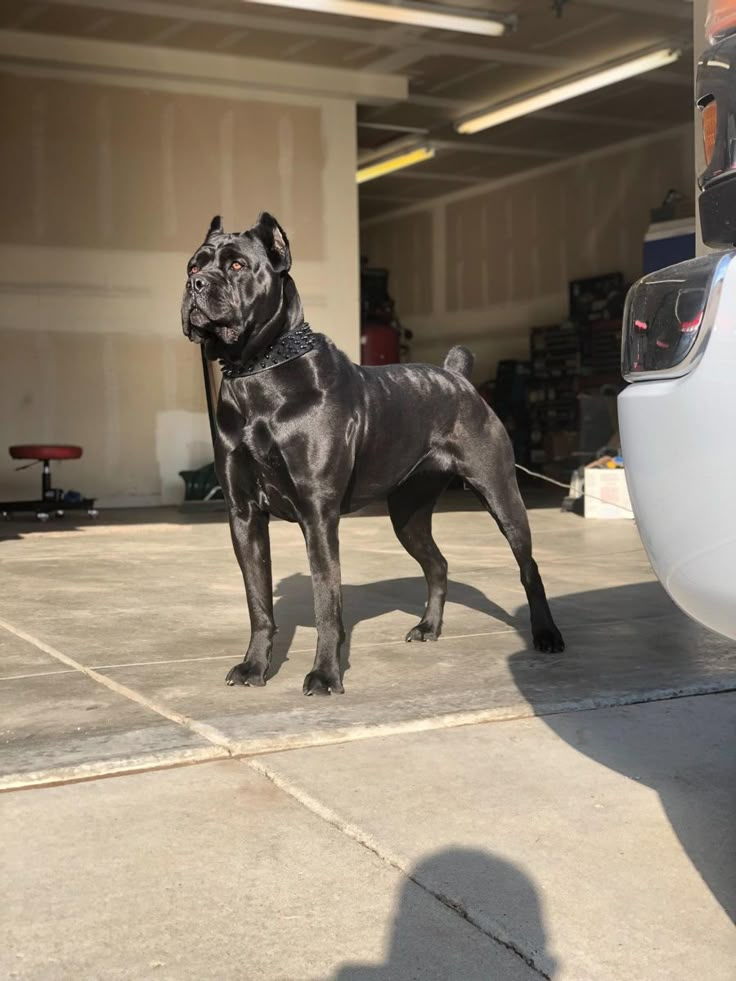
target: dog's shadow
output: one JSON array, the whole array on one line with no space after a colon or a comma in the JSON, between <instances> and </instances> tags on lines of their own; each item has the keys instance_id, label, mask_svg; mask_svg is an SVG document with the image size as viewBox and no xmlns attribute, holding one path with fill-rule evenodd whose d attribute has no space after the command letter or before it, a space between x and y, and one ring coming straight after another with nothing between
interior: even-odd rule
<instances>
[{"instance_id":1,"label":"dog's shadow","mask_svg":"<svg viewBox=\"0 0 736 981\"><path fill-rule=\"evenodd\" d=\"M397 629L396 642L404 641L406 634L423 616L427 592L426 581L421 577L408 577L354 585L343 585L343 615L345 638L341 654L341 674L349 671L352 636L356 624L399 610L407 615L406 624ZM279 630L275 637L272 660L266 677L267 681L276 676L288 658L297 627L315 627L311 577L297 573L280 580L274 591L274 618ZM464 583L449 581L448 594L452 601L482 613L508 626L519 629L523 626L523 619L515 617L491 601L479 590Z\"/></svg>"}]
</instances>

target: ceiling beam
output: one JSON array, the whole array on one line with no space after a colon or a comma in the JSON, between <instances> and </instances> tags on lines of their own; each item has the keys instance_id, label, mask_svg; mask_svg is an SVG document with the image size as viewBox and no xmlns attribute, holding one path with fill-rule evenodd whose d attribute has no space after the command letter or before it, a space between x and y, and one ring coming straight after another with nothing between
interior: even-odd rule
<instances>
[{"instance_id":1,"label":"ceiling beam","mask_svg":"<svg viewBox=\"0 0 736 981\"><path fill-rule=\"evenodd\" d=\"M357 124L358 128L391 132L422 135L426 135L429 131L425 128L385 123L364 121L358 120Z\"/></svg>"},{"instance_id":2,"label":"ceiling beam","mask_svg":"<svg viewBox=\"0 0 736 981\"><path fill-rule=\"evenodd\" d=\"M428 108L453 113L466 113L472 109L482 108L485 103L493 105L493 100L490 96L486 101L481 97L477 97L472 100L410 92L407 102ZM628 82L635 81L640 84L648 82L672 86L692 88L692 79L686 75L675 72L660 69L655 71L640 75L633 79L625 80ZM609 91L612 86L608 86L602 89L597 90L597 95L602 95ZM514 96L520 98L525 95L525 90L521 90ZM565 79L558 79L555 84L561 83Z\"/></svg>"},{"instance_id":3,"label":"ceiling beam","mask_svg":"<svg viewBox=\"0 0 736 981\"><path fill-rule=\"evenodd\" d=\"M612 9L640 14L648 14L693 23L693 6L683 0L679 4L668 0L576 0L579 5L599 8L603 8L609 11Z\"/></svg>"},{"instance_id":4,"label":"ceiling beam","mask_svg":"<svg viewBox=\"0 0 736 981\"><path fill-rule=\"evenodd\" d=\"M640 120L624 117L611 116L607 114L603 118L599 115L553 109L545 109L533 114L531 118L582 125L601 125L645 131L650 132L661 124L653 120Z\"/></svg>"},{"instance_id":5,"label":"ceiling beam","mask_svg":"<svg viewBox=\"0 0 736 981\"><path fill-rule=\"evenodd\" d=\"M569 153L563 151L542 149L538 147L526 147L511 145L500 145L486 144L470 141L454 140L430 139L431 145L440 150L492 156L525 156L548 160L559 159L569 156Z\"/></svg>"},{"instance_id":6,"label":"ceiling beam","mask_svg":"<svg viewBox=\"0 0 736 981\"><path fill-rule=\"evenodd\" d=\"M312 21L275 14L271 16L257 15L248 11L234 12L194 6L184 3L159 0L126 0L122 9L120 0L44 0L48 5L82 7L116 13L135 14L160 18L179 19L194 23L215 24L227 27L241 28L293 35L296 29L300 35L348 41L364 46L368 44L402 52L414 46L417 59L435 55L453 55L486 62L490 59L499 63L543 67L556 67L567 64L568 58L479 44L463 44L422 39L420 44L408 46L405 31L395 31L390 27L375 30ZM365 69L380 71L381 58L375 63L380 66L374 70L373 64L367 64ZM492 45L495 39L488 39Z\"/></svg>"},{"instance_id":7,"label":"ceiling beam","mask_svg":"<svg viewBox=\"0 0 736 981\"><path fill-rule=\"evenodd\" d=\"M533 52L496 47L491 38L488 45L460 44L422 39L421 45L417 45L418 57L439 56L455 56L488 63L523 65L534 67L557 67L566 65L570 59L561 56L541 54ZM381 59L376 62L380 67ZM401 48L406 49L405 43Z\"/></svg>"},{"instance_id":8,"label":"ceiling beam","mask_svg":"<svg viewBox=\"0 0 736 981\"><path fill-rule=\"evenodd\" d=\"M478 187L470 187L448 192L429 200L418 200L415 204L394 211L375 219L367 219L361 223L361 227L369 227L389 217L394 219L404 215L418 212L430 207L441 207L452 202L475 198L478 193L490 192L513 186L521 182L536 179L565 169L570 166L577 167L608 156L612 154L651 145L680 135L686 140L692 140L692 122L667 129L638 136L610 145L572 155L568 158L527 169L518 169L507 175L482 181Z\"/></svg>"},{"instance_id":9,"label":"ceiling beam","mask_svg":"<svg viewBox=\"0 0 736 981\"><path fill-rule=\"evenodd\" d=\"M364 165L388 155L407 151L427 142L436 150L452 153L465 153L488 157L495 156L527 157L545 160L556 160L569 156L569 153L557 150L543 149L539 147L491 144L457 139L435 139L425 133L420 138L413 134L406 134L400 138L391 140L381 145L362 149L359 154L359 165Z\"/></svg>"},{"instance_id":10,"label":"ceiling beam","mask_svg":"<svg viewBox=\"0 0 736 981\"><path fill-rule=\"evenodd\" d=\"M468 104L467 100L456 99L444 96L438 96L426 95L419 93L410 93L408 101L416 105L441 110L447 110L451 112L462 110L467 108Z\"/></svg>"},{"instance_id":11,"label":"ceiling beam","mask_svg":"<svg viewBox=\"0 0 736 981\"><path fill-rule=\"evenodd\" d=\"M178 90L227 90L238 97L257 90L324 97L341 97L372 105L391 104L406 98L407 81L400 76L377 75L367 72L169 48L109 41L102 45L96 40L28 32L0 30L0 63L6 68L32 72L55 73L55 77L108 79L116 84L143 87L149 80L174 87Z\"/></svg>"},{"instance_id":12,"label":"ceiling beam","mask_svg":"<svg viewBox=\"0 0 736 981\"><path fill-rule=\"evenodd\" d=\"M404 70L427 56L453 56L480 61L487 65L492 63L554 68L565 67L570 60L563 56L516 50L498 46L490 38L490 44L462 44L425 39L418 43L407 45L406 32L393 30L390 26L374 30L322 22L314 23L305 18L296 19L277 15L260 16L248 11L236 12L194 6L190 4L167 0L125 0L124 14L178 19L188 22L276 33L294 34L295 24L303 37L328 38L389 49L392 53L364 64L362 69L377 72ZM663 14L671 19L692 21L692 14L688 4L683 3L684 15L675 4L661 0L576 0L594 6L642 12L642 5L653 13ZM115 13L121 13L120 0L45 0L46 5L83 7ZM659 73L661 83L676 84L674 73Z\"/></svg>"},{"instance_id":13,"label":"ceiling beam","mask_svg":"<svg viewBox=\"0 0 736 981\"><path fill-rule=\"evenodd\" d=\"M472 44L460 44L422 38L419 42L390 45L392 51L371 63L371 68L381 71L393 71L408 67L427 57L454 56L481 63L484 65L501 64L525 65L531 67L554 68L566 65L569 60L565 57L557 55ZM390 47L383 43L382 47Z\"/></svg>"},{"instance_id":14,"label":"ceiling beam","mask_svg":"<svg viewBox=\"0 0 736 981\"><path fill-rule=\"evenodd\" d=\"M537 147L492 144L480 143L476 141L448 140L430 138L428 129L422 128L388 124L359 122L358 128L390 132L402 133L409 137L414 136L427 138L436 149L450 151L492 156L526 156L544 159L559 159L569 155L565 152L554 150L548 150ZM391 147L378 146L364 149L366 153L375 154L385 151Z\"/></svg>"},{"instance_id":15,"label":"ceiling beam","mask_svg":"<svg viewBox=\"0 0 736 981\"><path fill-rule=\"evenodd\" d=\"M417 199L409 196L392 194L368 193L366 189L374 182L370 182L370 184L361 185L360 190L360 201L393 203L404 204L415 204Z\"/></svg>"},{"instance_id":16,"label":"ceiling beam","mask_svg":"<svg viewBox=\"0 0 736 981\"><path fill-rule=\"evenodd\" d=\"M419 173L416 168L406 168L405 170L395 171L381 178L383 181L389 177L398 177L406 179L443 182L447 182L470 185L487 182L487 177L481 176L476 177L467 175L461 175L437 171Z\"/></svg>"}]
</instances>

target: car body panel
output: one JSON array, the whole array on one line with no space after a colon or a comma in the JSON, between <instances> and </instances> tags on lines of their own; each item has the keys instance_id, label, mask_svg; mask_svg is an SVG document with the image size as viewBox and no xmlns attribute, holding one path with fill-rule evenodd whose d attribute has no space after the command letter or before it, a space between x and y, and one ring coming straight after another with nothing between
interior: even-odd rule
<instances>
[{"instance_id":1,"label":"car body panel","mask_svg":"<svg viewBox=\"0 0 736 981\"><path fill-rule=\"evenodd\" d=\"M736 448L734 444L736 413L736 260L736 251L717 256L719 275L714 277L699 332L682 365L636 374L626 373L634 381L619 397L619 422L628 486L640 534L655 572L670 596L687 614L707 626L736 640L736 607L733 584L736 553ZM636 285L632 289L624 332L624 352L638 315ZM680 276L688 262L674 267Z\"/></svg>"}]
</instances>

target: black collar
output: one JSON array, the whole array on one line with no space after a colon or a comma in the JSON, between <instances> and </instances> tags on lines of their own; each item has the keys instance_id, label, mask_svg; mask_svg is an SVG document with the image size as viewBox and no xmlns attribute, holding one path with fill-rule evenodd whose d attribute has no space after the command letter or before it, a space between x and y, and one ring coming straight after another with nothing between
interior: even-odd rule
<instances>
[{"instance_id":1,"label":"black collar","mask_svg":"<svg viewBox=\"0 0 736 981\"><path fill-rule=\"evenodd\" d=\"M223 377L228 379L247 376L262 372L289 361L294 360L315 349L318 343L319 335L313 333L309 323L305 323L301 326L291 330L279 338L260 355L245 364L238 364L220 360Z\"/></svg>"}]
</instances>

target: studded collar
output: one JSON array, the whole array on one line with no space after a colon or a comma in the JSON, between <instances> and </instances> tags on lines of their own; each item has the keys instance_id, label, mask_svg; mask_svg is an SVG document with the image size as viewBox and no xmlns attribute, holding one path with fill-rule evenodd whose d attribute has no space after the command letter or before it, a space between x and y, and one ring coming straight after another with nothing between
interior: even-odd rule
<instances>
[{"instance_id":1,"label":"studded collar","mask_svg":"<svg viewBox=\"0 0 736 981\"><path fill-rule=\"evenodd\" d=\"M284 334L258 356L244 364L235 364L223 360L219 361L222 371L223 377L228 379L249 376L268 370L286 362L294 360L315 349L318 344L319 335L315 334L307 322L302 325Z\"/></svg>"}]
</instances>

